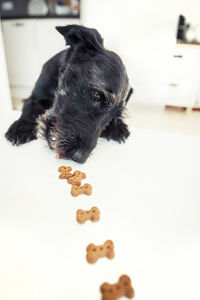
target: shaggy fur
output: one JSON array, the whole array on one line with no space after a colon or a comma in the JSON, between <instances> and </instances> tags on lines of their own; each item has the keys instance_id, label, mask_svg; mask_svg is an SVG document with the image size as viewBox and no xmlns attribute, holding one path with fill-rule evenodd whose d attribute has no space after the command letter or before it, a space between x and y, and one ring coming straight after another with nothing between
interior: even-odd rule
<instances>
[{"instance_id":1,"label":"shaggy fur","mask_svg":"<svg viewBox=\"0 0 200 300\"><path fill-rule=\"evenodd\" d=\"M71 25L56 28L64 37L66 41L67 49L59 53L44 64L42 71L29 98L25 100L21 117L11 125L6 134L6 138L14 145L19 145L30 141L40 136L46 137L49 147L58 153L60 157L68 158L81 163L85 162L91 152L96 146L98 137L102 137L120 142L124 142L129 135L129 131L122 119L126 104L132 92L129 83L126 70L119 56L112 52L105 49L103 45L103 41L100 35L96 30L76 25Z\"/></svg>"}]
</instances>

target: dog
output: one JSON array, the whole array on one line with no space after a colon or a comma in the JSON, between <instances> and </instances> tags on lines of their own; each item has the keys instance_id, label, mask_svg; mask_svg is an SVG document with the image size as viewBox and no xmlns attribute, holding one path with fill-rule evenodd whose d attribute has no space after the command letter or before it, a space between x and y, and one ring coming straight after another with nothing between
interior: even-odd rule
<instances>
[{"instance_id":1,"label":"dog","mask_svg":"<svg viewBox=\"0 0 200 300\"><path fill-rule=\"evenodd\" d=\"M96 145L99 137L115 140L120 143L125 141L128 137L130 133L128 128L123 119L123 115L128 101L133 91L130 85L125 66L119 56L115 53L104 48L102 37L97 30L77 25L69 25L56 27L57 31L62 34L66 42L66 49L58 53L44 64L40 75L37 81L30 97L25 100L20 118L11 125L5 135L8 140L14 145L20 145L33 140L41 136L47 140L49 147L55 151L57 158L64 158L71 159L79 163L84 163Z\"/></svg>"}]
</instances>

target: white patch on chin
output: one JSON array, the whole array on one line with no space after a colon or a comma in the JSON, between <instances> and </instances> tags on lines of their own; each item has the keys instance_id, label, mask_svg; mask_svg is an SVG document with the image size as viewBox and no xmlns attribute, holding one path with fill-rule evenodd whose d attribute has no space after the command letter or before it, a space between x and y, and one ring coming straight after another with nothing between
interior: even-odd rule
<instances>
[{"instance_id":1,"label":"white patch on chin","mask_svg":"<svg viewBox=\"0 0 200 300\"><path fill-rule=\"evenodd\" d=\"M44 138L44 133L46 130L46 125L45 123L46 117L44 113L43 115L41 115L37 118L36 123L37 124L36 127L36 138L43 138L44 140L45 136Z\"/></svg>"},{"instance_id":2,"label":"white patch on chin","mask_svg":"<svg viewBox=\"0 0 200 300\"><path fill-rule=\"evenodd\" d=\"M48 110L43 114L38 117L36 121L36 136L37 138L41 138L46 140L45 134L46 130L46 120L48 116L52 113L53 109L54 108L52 108ZM51 145L54 149L56 146L57 137L56 134L54 132L51 132Z\"/></svg>"}]
</instances>

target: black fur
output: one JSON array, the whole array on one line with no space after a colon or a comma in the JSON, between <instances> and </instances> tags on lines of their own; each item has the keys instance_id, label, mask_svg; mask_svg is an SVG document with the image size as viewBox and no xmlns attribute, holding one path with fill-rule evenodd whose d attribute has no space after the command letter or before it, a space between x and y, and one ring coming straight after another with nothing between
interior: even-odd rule
<instances>
[{"instance_id":1,"label":"black fur","mask_svg":"<svg viewBox=\"0 0 200 300\"><path fill-rule=\"evenodd\" d=\"M132 92L132 88L130 88L125 68L120 58L113 52L106 50L103 45L103 41L100 35L96 30L76 25L71 25L56 28L65 38L68 49L61 52L56 55L44 64L43 68L30 97L25 100L21 117L11 125L6 134L7 139L14 144L19 145L30 141L37 138L40 132L47 140L50 148L54 149L62 157L70 158L81 163L85 162L89 155L96 145L98 137L102 136L108 140L112 139L119 142L124 142L130 133L127 126L122 119L126 104L130 97Z\"/></svg>"}]
</instances>

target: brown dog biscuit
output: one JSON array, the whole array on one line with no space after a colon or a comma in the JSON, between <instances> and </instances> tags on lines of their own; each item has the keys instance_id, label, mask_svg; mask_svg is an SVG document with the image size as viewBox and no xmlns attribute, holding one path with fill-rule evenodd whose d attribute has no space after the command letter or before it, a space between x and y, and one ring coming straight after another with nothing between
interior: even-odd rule
<instances>
[{"instance_id":1,"label":"brown dog biscuit","mask_svg":"<svg viewBox=\"0 0 200 300\"><path fill-rule=\"evenodd\" d=\"M126 275L122 275L119 279L119 281L115 284L111 284L105 283L101 285L100 290L102 294L102 300L116 300L124 296L130 299L134 297L134 291L131 285L131 281L129 277Z\"/></svg>"},{"instance_id":2,"label":"brown dog biscuit","mask_svg":"<svg viewBox=\"0 0 200 300\"><path fill-rule=\"evenodd\" d=\"M92 186L89 184L85 184L82 186L72 185L71 191L71 195L75 197L76 197L81 194L90 195L91 195L92 191Z\"/></svg>"},{"instance_id":3,"label":"brown dog biscuit","mask_svg":"<svg viewBox=\"0 0 200 300\"><path fill-rule=\"evenodd\" d=\"M81 172L82 171L76 171L72 174L74 175L72 176L68 179L68 183L74 185L80 186L81 184L81 180L86 178L86 174Z\"/></svg>"},{"instance_id":4,"label":"brown dog biscuit","mask_svg":"<svg viewBox=\"0 0 200 300\"><path fill-rule=\"evenodd\" d=\"M61 174L59 176L60 179L67 179L72 176L74 175L71 173L69 173L73 170L71 169L73 168L69 167L62 166L58 168L58 170Z\"/></svg>"},{"instance_id":5,"label":"brown dog biscuit","mask_svg":"<svg viewBox=\"0 0 200 300\"><path fill-rule=\"evenodd\" d=\"M107 240L103 245L97 246L93 244L89 244L86 250L87 251L86 258L88 262L92 264L97 262L98 259L102 257L106 257L110 259L113 259L115 255L114 252L114 244L111 240Z\"/></svg>"},{"instance_id":6,"label":"brown dog biscuit","mask_svg":"<svg viewBox=\"0 0 200 300\"><path fill-rule=\"evenodd\" d=\"M93 222L99 221L100 217L100 212L98 208L96 207L92 207L91 209L87 211L88 210L80 210L82 209L77 210L77 222L81 224L85 223L87 220L91 220Z\"/></svg>"}]
</instances>

